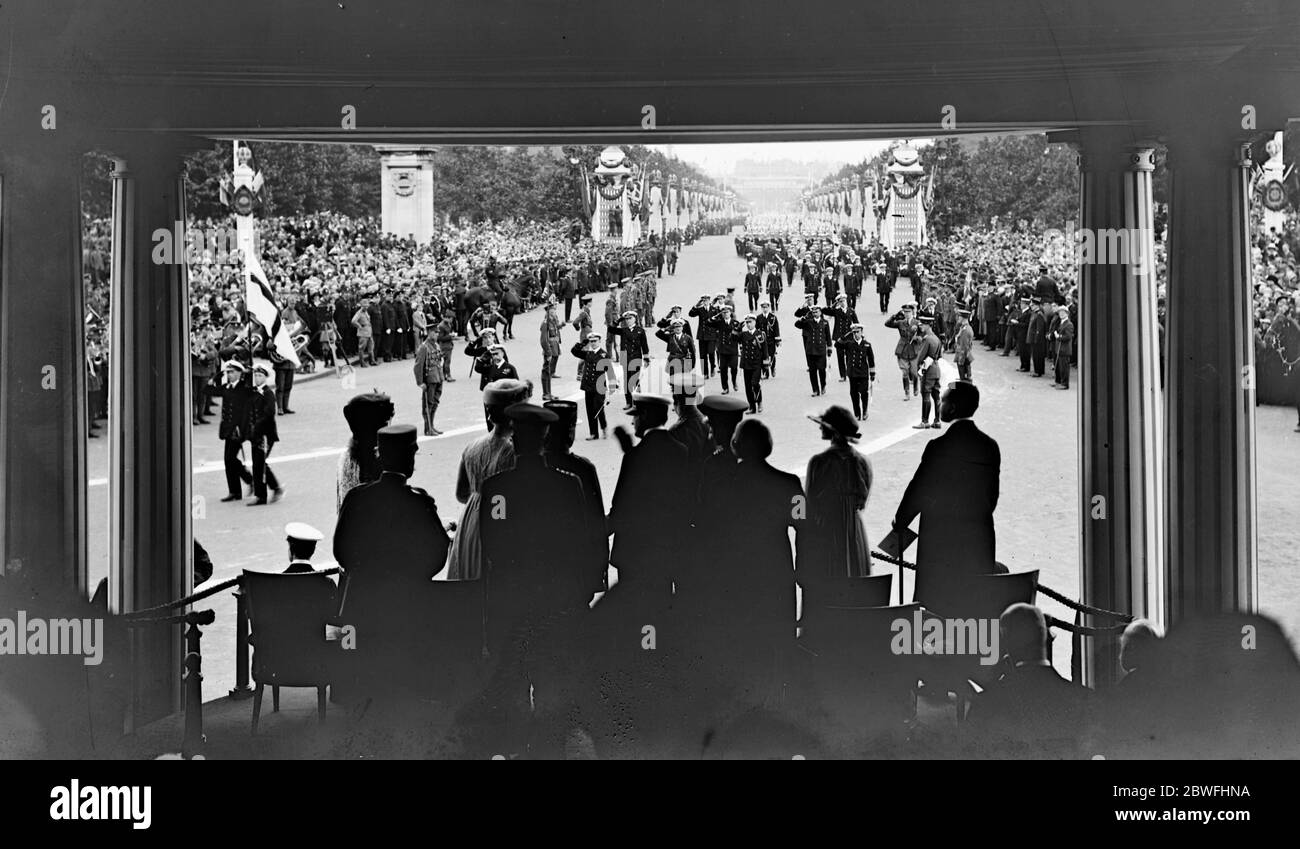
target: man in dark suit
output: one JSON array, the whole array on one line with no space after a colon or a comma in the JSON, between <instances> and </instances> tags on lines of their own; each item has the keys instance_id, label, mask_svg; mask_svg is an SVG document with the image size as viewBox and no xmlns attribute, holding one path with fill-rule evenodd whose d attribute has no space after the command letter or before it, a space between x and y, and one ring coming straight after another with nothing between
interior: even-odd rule
<instances>
[{"instance_id":1,"label":"man in dark suit","mask_svg":"<svg viewBox=\"0 0 1300 849\"><path fill-rule=\"evenodd\" d=\"M996 554L993 514L999 497L1000 451L997 442L979 430L971 419L979 406L979 392L974 384L959 381L950 383L940 402L940 418L951 427L926 446L922 459L898 506L893 523L895 529L907 528L918 515L921 519L914 600L943 615L963 600L962 578L994 573Z\"/></svg>"},{"instance_id":2,"label":"man in dark suit","mask_svg":"<svg viewBox=\"0 0 1300 849\"><path fill-rule=\"evenodd\" d=\"M544 452L549 467L574 474L582 484L587 513L587 535L590 542L588 549L579 548L574 540L574 548L580 552L577 557L581 573L591 575L584 585L588 588L587 600L592 594L606 589L609 547L605 524L606 510L599 479L594 464L586 458L571 452L575 440L578 408L577 402L558 400L544 402L544 408L556 414L559 420L547 428Z\"/></svg>"},{"instance_id":3,"label":"man in dark suit","mask_svg":"<svg viewBox=\"0 0 1300 849\"><path fill-rule=\"evenodd\" d=\"M652 605L666 604L670 599L675 561L680 554L689 518L690 493L682 491L684 482L689 480L687 448L663 428L667 422L670 398L639 394L634 397L634 424L640 442L633 446L629 435L621 427L616 432L624 451L610 510L608 527L614 538L610 561L619 571L619 581Z\"/></svg>"},{"instance_id":4,"label":"man in dark suit","mask_svg":"<svg viewBox=\"0 0 1300 849\"><path fill-rule=\"evenodd\" d=\"M1020 365L1017 371L1029 373L1031 365L1031 351L1028 339L1028 332L1033 314L1029 297L1022 297L1018 300L1020 305L1018 311L1013 308L1012 323L1016 348L1020 361Z\"/></svg>"},{"instance_id":5,"label":"man in dark suit","mask_svg":"<svg viewBox=\"0 0 1300 849\"><path fill-rule=\"evenodd\" d=\"M578 476L549 466L543 453L547 428L558 421L557 413L535 405L524 403L511 405L506 411L513 424L514 468L494 474L482 483L479 524L485 562L488 654L499 657L511 635L524 636L540 631L557 615L585 607L592 595L591 571L583 560L573 557L573 546L588 542L586 500Z\"/></svg>"},{"instance_id":6,"label":"man in dark suit","mask_svg":"<svg viewBox=\"0 0 1300 849\"><path fill-rule=\"evenodd\" d=\"M1088 690L1066 680L1054 670L1048 657L1048 632L1043 615L1038 608L1028 604L1019 603L1010 606L1000 617L998 646L1004 657L1005 672L973 702L968 718L970 731L980 750L974 755L1036 759L1077 759L1083 754L1081 746L1087 726Z\"/></svg>"},{"instance_id":7,"label":"man in dark suit","mask_svg":"<svg viewBox=\"0 0 1300 849\"><path fill-rule=\"evenodd\" d=\"M378 480L355 487L347 493L339 510L333 545L334 558L342 569L340 620L356 629L358 648L367 651L376 680L387 674L396 675L420 641L426 603L431 593L431 580L445 565L449 541L433 497L407 483L414 470L414 457L418 450L416 427L410 425L393 425L378 430L377 445L382 473Z\"/></svg>"},{"instance_id":8,"label":"man in dark suit","mask_svg":"<svg viewBox=\"0 0 1300 849\"><path fill-rule=\"evenodd\" d=\"M1026 340L1032 361L1032 373L1034 377L1044 376L1045 368L1047 337L1047 322L1044 316L1042 301L1037 297L1033 299L1026 336Z\"/></svg>"}]
</instances>

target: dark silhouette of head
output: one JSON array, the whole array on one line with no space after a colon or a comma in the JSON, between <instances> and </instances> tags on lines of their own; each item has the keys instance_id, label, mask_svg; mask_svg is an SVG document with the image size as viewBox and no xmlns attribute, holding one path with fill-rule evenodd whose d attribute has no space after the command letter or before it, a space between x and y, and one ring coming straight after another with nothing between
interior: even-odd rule
<instances>
[{"instance_id":1,"label":"dark silhouette of head","mask_svg":"<svg viewBox=\"0 0 1300 849\"><path fill-rule=\"evenodd\" d=\"M554 400L545 402L542 406L557 415L558 421L547 429L545 449L548 453L567 454L571 449L576 437L576 431L578 406L575 402Z\"/></svg>"},{"instance_id":2,"label":"dark silhouette of head","mask_svg":"<svg viewBox=\"0 0 1300 849\"><path fill-rule=\"evenodd\" d=\"M972 417L978 409L980 397L978 388L972 382L959 380L950 383L943 393L940 403L940 417L943 422L950 422L957 419Z\"/></svg>"},{"instance_id":3,"label":"dark silhouette of head","mask_svg":"<svg viewBox=\"0 0 1300 849\"><path fill-rule=\"evenodd\" d=\"M651 429L664 426L667 422L671 400L652 396L636 395L633 399L635 411L633 415L636 435L639 437Z\"/></svg>"},{"instance_id":4,"label":"dark silhouette of head","mask_svg":"<svg viewBox=\"0 0 1300 849\"><path fill-rule=\"evenodd\" d=\"M1009 658L1012 663L1025 662L1036 663L1047 659L1047 645L1048 635L1046 623L1042 612L1035 606L1023 603L1017 603L1008 607L1000 616L1000 649L1003 656Z\"/></svg>"},{"instance_id":5,"label":"dark silhouette of head","mask_svg":"<svg viewBox=\"0 0 1300 849\"><path fill-rule=\"evenodd\" d=\"M742 462L759 462L769 457L773 449L773 440L770 430L760 420L750 418L741 422L735 431L731 441L732 450Z\"/></svg>"},{"instance_id":6,"label":"dark silhouette of head","mask_svg":"<svg viewBox=\"0 0 1300 849\"><path fill-rule=\"evenodd\" d=\"M511 436L516 456L533 456L542 454L548 427L558 421L558 414L539 406L526 403L517 403L506 408L505 413L513 424Z\"/></svg>"},{"instance_id":7,"label":"dark silhouette of head","mask_svg":"<svg viewBox=\"0 0 1300 849\"><path fill-rule=\"evenodd\" d=\"M1120 663L1125 672L1132 672L1138 669L1150 666L1162 638L1153 622L1146 619L1139 619L1130 623L1123 631L1120 643Z\"/></svg>"},{"instance_id":8,"label":"dark silhouette of head","mask_svg":"<svg viewBox=\"0 0 1300 849\"><path fill-rule=\"evenodd\" d=\"M413 425L392 425L378 430L377 439L380 465L383 472L399 474L409 479L414 470L414 457L418 451L417 432Z\"/></svg>"}]
</instances>

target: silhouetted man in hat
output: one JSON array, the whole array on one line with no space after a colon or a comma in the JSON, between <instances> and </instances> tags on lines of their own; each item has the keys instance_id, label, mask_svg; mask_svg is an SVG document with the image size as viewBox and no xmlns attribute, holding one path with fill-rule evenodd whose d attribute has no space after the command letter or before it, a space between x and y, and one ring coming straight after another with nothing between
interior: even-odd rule
<instances>
[{"instance_id":1,"label":"silhouetted man in hat","mask_svg":"<svg viewBox=\"0 0 1300 849\"><path fill-rule=\"evenodd\" d=\"M592 594L590 569L584 570L582 560L573 557L573 547L588 544L586 503L580 480L573 474L548 466L543 451L548 426L559 420L555 412L525 402L506 408L511 422L516 466L487 478L481 488L479 527L486 562L488 654L498 656L512 632L525 635L544 627L549 617L586 606Z\"/></svg>"},{"instance_id":2,"label":"silhouetted man in hat","mask_svg":"<svg viewBox=\"0 0 1300 849\"><path fill-rule=\"evenodd\" d=\"M670 403L670 398L651 395L637 395L633 397L635 430L640 442L634 446L623 427L616 430L624 453L609 515L609 528L614 537L610 561L619 571L619 580L648 602L667 603L671 594L673 559L685 540L689 515L690 493L686 491L688 453L686 448L665 430Z\"/></svg>"},{"instance_id":3,"label":"silhouetted man in hat","mask_svg":"<svg viewBox=\"0 0 1300 849\"><path fill-rule=\"evenodd\" d=\"M594 464L588 459L571 452L576 436L578 405L572 401L552 400L544 403L543 407L556 414L558 420L547 428L544 452L548 466L574 474L582 484L584 499L587 509L587 531L590 541L589 550L574 547L580 552L577 556L584 565L584 573L590 570L590 579L586 582L593 594L606 588L609 551L605 505L598 475Z\"/></svg>"},{"instance_id":4,"label":"silhouetted man in hat","mask_svg":"<svg viewBox=\"0 0 1300 849\"><path fill-rule=\"evenodd\" d=\"M943 421L950 423L948 430L930 441L896 511L893 524L896 529L905 528L919 515L921 520L916 564L917 570L914 600L945 616L960 604L964 596L962 579L995 572L996 550L993 514L998 502L1001 458L997 442L977 428L972 418L979 405L979 391L973 383L959 381L949 384L938 410Z\"/></svg>"},{"instance_id":5,"label":"silhouetted man in hat","mask_svg":"<svg viewBox=\"0 0 1300 849\"><path fill-rule=\"evenodd\" d=\"M414 459L418 449L416 428L409 425L393 425L378 430L377 445L382 470L379 480L355 487L347 493L339 510L333 545L334 558L343 570L341 621L356 627L358 651L373 649L375 681L382 681L384 675L398 676L402 659L410 654L420 637L423 607L431 590L430 580L445 566L449 541L433 497L407 483L414 470Z\"/></svg>"}]
</instances>

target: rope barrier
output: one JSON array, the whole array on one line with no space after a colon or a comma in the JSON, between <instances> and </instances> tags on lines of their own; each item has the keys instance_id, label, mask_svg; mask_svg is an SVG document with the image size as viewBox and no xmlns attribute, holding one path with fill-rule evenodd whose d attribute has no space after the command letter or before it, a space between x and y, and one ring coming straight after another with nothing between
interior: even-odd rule
<instances>
[{"instance_id":1,"label":"rope barrier","mask_svg":"<svg viewBox=\"0 0 1300 849\"><path fill-rule=\"evenodd\" d=\"M144 624L186 624L209 625L215 621L215 611L209 609L202 611L196 611L168 616L152 617L138 617L133 619L128 623L128 627Z\"/></svg>"},{"instance_id":2,"label":"rope barrier","mask_svg":"<svg viewBox=\"0 0 1300 849\"><path fill-rule=\"evenodd\" d=\"M180 599L125 614L123 618L133 620L155 621L146 618L150 614L165 610L186 606L209 597L230 588L240 584L243 576L237 576ZM337 566L315 571L318 574L333 574L342 571Z\"/></svg>"},{"instance_id":3,"label":"rope barrier","mask_svg":"<svg viewBox=\"0 0 1300 849\"><path fill-rule=\"evenodd\" d=\"M1053 619L1062 628L1079 633L1094 635L1122 629L1134 619L1131 615L1099 608L1072 600L1047 586L1039 583L1037 590L1048 597L1076 611L1090 615L1115 620L1123 624L1096 628L1085 626L1078 626ZM916 565L879 551L873 551L873 558L909 569L916 570Z\"/></svg>"}]
</instances>

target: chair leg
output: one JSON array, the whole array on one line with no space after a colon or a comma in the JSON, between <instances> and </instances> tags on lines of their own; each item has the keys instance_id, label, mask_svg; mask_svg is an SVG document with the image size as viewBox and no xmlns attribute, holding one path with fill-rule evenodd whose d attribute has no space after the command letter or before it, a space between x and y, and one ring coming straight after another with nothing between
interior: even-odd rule
<instances>
[{"instance_id":1,"label":"chair leg","mask_svg":"<svg viewBox=\"0 0 1300 849\"><path fill-rule=\"evenodd\" d=\"M253 703L252 728L252 734L256 735L258 730L259 718L263 695L264 684L258 683L254 692Z\"/></svg>"},{"instance_id":2,"label":"chair leg","mask_svg":"<svg viewBox=\"0 0 1300 849\"><path fill-rule=\"evenodd\" d=\"M323 723L326 716L326 685L321 685L317 687L318 697L318 721Z\"/></svg>"},{"instance_id":3,"label":"chair leg","mask_svg":"<svg viewBox=\"0 0 1300 849\"><path fill-rule=\"evenodd\" d=\"M272 690L273 712L279 712L280 708L280 689L279 685L272 685Z\"/></svg>"}]
</instances>

